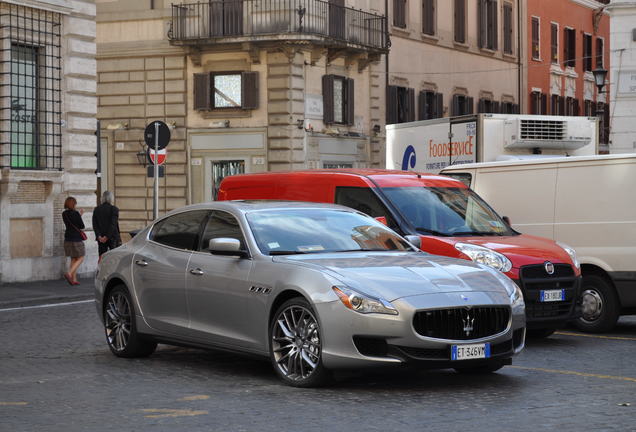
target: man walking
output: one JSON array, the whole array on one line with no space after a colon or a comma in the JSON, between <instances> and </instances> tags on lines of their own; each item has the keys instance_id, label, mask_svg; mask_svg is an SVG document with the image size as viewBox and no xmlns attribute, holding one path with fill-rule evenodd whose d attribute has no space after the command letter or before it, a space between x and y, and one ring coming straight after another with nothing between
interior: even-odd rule
<instances>
[{"instance_id":1,"label":"man walking","mask_svg":"<svg viewBox=\"0 0 636 432\"><path fill-rule=\"evenodd\" d=\"M100 262L103 254L109 250L117 247L121 245L121 240L118 222L119 214L119 209L113 205L114 199L114 194L110 191L105 191L102 196L101 204L94 209L92 219L92 223L98 245L99 257Z\"/></svg>"}]
</instances>

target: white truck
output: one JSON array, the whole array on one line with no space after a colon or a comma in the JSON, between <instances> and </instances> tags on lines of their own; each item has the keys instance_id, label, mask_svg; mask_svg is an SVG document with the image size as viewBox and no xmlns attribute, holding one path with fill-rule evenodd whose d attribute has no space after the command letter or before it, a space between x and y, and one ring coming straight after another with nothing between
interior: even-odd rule
<instances>
[{"instance_id":1,"label":"white truck","mask_svg":"<svg viewBox=\"0 0 636 432\"><path fill-rule=\"evenodd\" d=\"M386 169L411 170L436 173L448 166L461 164L502 160L563 156L582 156L598 154L598 119L594 117L584 117L546 116L511 114L479 114L473 115L420 121L390 125L386 126Z\"/></svg>"}]
</instances>

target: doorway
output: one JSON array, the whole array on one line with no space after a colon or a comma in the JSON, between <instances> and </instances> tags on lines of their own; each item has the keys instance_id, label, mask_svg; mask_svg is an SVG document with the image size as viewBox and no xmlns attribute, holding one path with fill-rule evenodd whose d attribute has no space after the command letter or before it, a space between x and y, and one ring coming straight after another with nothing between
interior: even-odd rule
<instances>
[{"instance_id":1,"label":"doorway","mask_svg":"<svg viewBox=\"0 0 636 432\"><path fill-rule=\"evenodd\" d=\"M214 160L210 161L211 175L211 197L208 197L212 200L217 200L219 187L223 178L233 175L245 173L245 160L241 159L236 160Z\"/></svg>"}]
</instances>

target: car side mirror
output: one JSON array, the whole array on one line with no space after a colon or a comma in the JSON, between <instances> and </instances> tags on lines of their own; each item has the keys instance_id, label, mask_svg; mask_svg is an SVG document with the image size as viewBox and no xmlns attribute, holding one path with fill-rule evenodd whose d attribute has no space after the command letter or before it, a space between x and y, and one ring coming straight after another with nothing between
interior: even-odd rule
<instances>
[{"instance_id":1,"label":"car side mirror","mask_svg":"<svg viewBox=\"0 0 636 432\"><path fill-rule=\"evenodd\" d=\"M208 249L210 253L215 255L234 256L239 256L243 257L247 255L246 251L241 249L241 244L240 240L232 238L214 238L209 240Z\"/></svg>"},{"instance_id":2,"label":"car side mirror","mask_svg":"<svg viewBox=\"0 0 636 432\"><path fill-rule=\"evenodd\" d=\"M388 226L388 224L387 220L385 216L378 216L380 217L375 217L374 219L379 222L386 226Z\"/></svg>"},{"instance_id":3,"label":"car side mirror","mask_svg":"<svg viewBox=\"0 0 636 432\"><path fill-rule=\"evenodd\" d=\"M420 236L412 235L407 235L403 237L415 247L418 249L421 249L421 238Z\"/></svg>"},{"instance_id":4,"label":"car side mirror","mask_svg":"<svg viewBox=\"0 0 636 432\"><path fill-rule=\"evenodd\" d=\"M511 222L509 217L507 216L503 216L502 219L510 228L511 226Z\"/></svg>"}]
</instances>

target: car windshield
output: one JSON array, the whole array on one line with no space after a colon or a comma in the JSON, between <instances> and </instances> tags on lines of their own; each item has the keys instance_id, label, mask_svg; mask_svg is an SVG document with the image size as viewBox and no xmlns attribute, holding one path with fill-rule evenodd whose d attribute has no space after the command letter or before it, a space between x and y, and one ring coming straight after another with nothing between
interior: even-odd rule
<instances>
[{"instance_id":1,"label":"car windshield","mask_svg":"<svg viewBox=\"0 0 636 432\"><path fill-rule=\"evenodd\" d=\"M448 236L508 236L517 234L471 189L455 187L387 187L381 189L393 204L414 227L421 234Z\"/></svg>"},{"instance_id":2,"label":"car windshield","mask_svg":"<svg viewBox=\"0 0 636 432\"><path fill-rule=\"evenodd\" d=\"M291 254L360 251L400 251L413 250L411 246L392 231L380 223L369 217L353 212L331 209L276 209L274 210L264 210L248 213L246 217L261 252L267 255L287 255Z\"/></svg>"}]
</instances>

